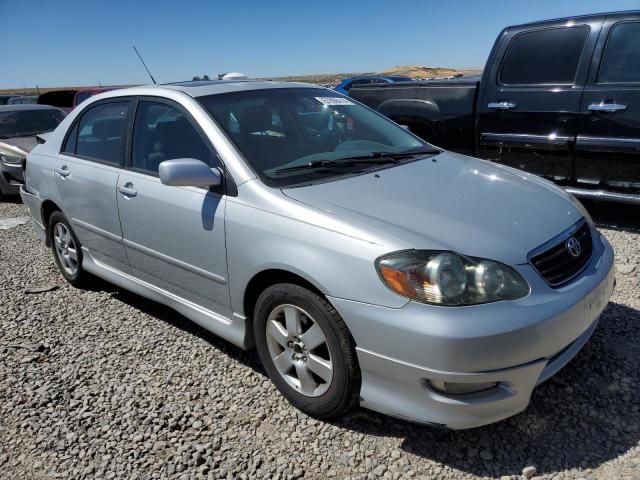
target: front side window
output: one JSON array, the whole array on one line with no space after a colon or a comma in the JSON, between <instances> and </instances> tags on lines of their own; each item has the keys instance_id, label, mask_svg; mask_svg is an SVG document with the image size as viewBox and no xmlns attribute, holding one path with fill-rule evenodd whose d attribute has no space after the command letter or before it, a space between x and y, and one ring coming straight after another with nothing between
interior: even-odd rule
<instances>
[{"instance_id":1,"label":"front side window","mask_svg":"<svg viewBox=\"0 0 640 480\"><path fill-rule=\"evenodd\" d=\"M201 97L197 99L209 112L253 168L267 184L280 187L360 172L373 166L366 163L366 159L398 154L410 156L438 151L379 114L332 91L314 88L283 88L236 92ZM341 160L349 165L336 165ZM332 167L326 162L334 162Z\"/></svg>"},{"instance_id":2,"label":"front side window","mask_svg":"<svg viewBox=\"0 0 640 480\"><path fill-rule=\"evenodd\" d=\"M157 174L159 164L165 160L188 158L200 160L213 167L219 166L218 158L211 150L190 122L180 110L168 104L149 101L139 101L134 123L131 166L134 169L153 174Z\"/></svg>"},{"instance_id":3,"label":"front side window","mask_svg":"<svg viewBox=\"0 0 640 480\"><path fill-rule=\"evenodd\" d=\"M598 78L598 83L636 83L640 82L640 23L634 22L617 24L613 29L608 39Z\"/></svg>"},{"instance_id":4,"label":"front side window","mask_svg":"<svg viewBox=\"0 0 640 480\"><path fill-rule=\"evenodd\" d=\"M53 131L61 121L65 118L65 114L61 111L57 109L40 109L36 110L15 110L4 111L0 112L0 138L12 138L33 136L43 133Z\"/></svg>"},{"instance_id":5,"label":"front side window","mask_svg":"<svg viewBox=\"0 0 640 480\"><path fill-rule=\"evenodd\" d=\"M78 132L75 152L77 156L115 165L121 165L124 151L124 143L126 136L126 122L130 101L99 104L90 108L83 113L78 125Z\"/></svg>"},{"instance_id":6,"label":"front side window","mask_svg":"<svg viewBox=\"0 0 640 480\"><path fill-rule=\"evenodd\" d=\"M525 32L514 37L509 46L504 58L499 77L502 84L509 85L540 85L544 84L561 85L570 85L574 83L582 52L589 33L589 28L585 26L568 27Z\"/></svg>"}]
</instances>

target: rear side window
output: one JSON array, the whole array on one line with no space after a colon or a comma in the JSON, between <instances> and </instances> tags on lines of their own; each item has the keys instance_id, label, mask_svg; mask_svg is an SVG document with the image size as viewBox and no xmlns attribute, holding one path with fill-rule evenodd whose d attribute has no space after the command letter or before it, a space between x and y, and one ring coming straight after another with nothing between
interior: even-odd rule
<instances>
[{"instance_id":1,"label":"rear side window","mask_svg":"<svg viewBox=\"0 0 640 480\"><path fill-rule=\"evenodd\" d=\"M165 160L184 158L190 158L200 160L213 167L220 165L217 157L208 146L195 128L180 110L168 104L149 101L140 101L137 108L134 125L132 147L131 168L154 174L158 174L158 165Z\"/></svg>"},{"instance_id":2,"label":"rear side window","mask_svg":"<svg viewBox=\"0 0 640 480\"><path fill-rule=\"evenodd\" d=\"M598 83L636 83L640 82L640 23L634 22L617 24L612 30L607 43L598 78Z\"/></svg>"},{"instance_id":3,"label":"rear side window","mask_svg":"<svg viewBox=\"0 0 640 480\"><path fill-rule=\"evenodd\" d=\"M574 83L575 78L583 49L589 33L589 27L581 26L525 32L514 37L509 46L504 59L499 77L502 84L509 85L532 85L549 84L558 85L565 84L569 85Z\"/></svg>"},{"instance_id":4,"label":"rear side window","mask_svg":"<svg viewBox=\"0 0 640 480\"><path fill-rule=\"evenodd\" d=\"M83 113L78 125L77 139L75 152L77 156L99 161L107 164L118 165L122 164L126 126L126 120L130 102L121 102L101 104L91 108Z\"/></svg>"}]
</instances>

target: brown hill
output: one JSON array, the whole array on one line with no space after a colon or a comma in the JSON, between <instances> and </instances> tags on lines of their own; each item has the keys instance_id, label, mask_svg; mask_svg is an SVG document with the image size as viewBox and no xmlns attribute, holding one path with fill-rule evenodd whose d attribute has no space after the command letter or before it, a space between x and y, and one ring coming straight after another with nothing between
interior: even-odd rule
<instances>
[{"instance_id":1,"label":"brown hill","mask_svg":"<svg viewBox=\"0 0 640 480\"><path fill-rule=\"evenodd\" d=\"M415 65L409 65L407 66L396 66L379 73L382 75L397 75L408 76L412 78L434 78L448 77L460 74L467 75L480 73L482 70L469 68L470 69L459 69L444 67L430 67Z\"/></svg>"}]
</instances>

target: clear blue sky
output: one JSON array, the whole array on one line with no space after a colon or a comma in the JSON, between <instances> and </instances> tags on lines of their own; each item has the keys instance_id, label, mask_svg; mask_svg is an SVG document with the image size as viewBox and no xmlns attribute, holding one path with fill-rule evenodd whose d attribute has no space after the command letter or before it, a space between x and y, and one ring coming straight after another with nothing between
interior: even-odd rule
<instances>
[{"instance_id":1,"label":"clear blue sky","mask_svg":"<svg viewBox=\"0 0 640 480\"><path fill-rule=\"evenodd\" d=\"M498 32L507 25L563 16L640 8L639 0L504 0L500 1L424 0L364 0L224 1L154 0L150 1L0 0L0 55L3 65L0 71L0 88L75 85L148 83L148 78L130 45L137 45L158 83L189 79L194 75L241 71L253 77L319 73L379 71L395 65L416 64L432 66L466 67L483 65Z\"/></svg>"}]
</instances>

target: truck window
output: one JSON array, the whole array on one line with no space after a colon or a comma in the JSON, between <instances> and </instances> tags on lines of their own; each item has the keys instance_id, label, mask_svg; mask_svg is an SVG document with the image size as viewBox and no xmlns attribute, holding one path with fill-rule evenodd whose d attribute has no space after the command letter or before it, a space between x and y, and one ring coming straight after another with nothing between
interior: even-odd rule
<instances>
[{"instance_id":1,"label":"truck window","mask_svg":"<svg viewBox=\"0 0 640 480\"><path fill-rule=\"evenodd\" d=\"M585 26L573 26L575 27L557 28L525 32L517 35L512 39L504 58L499 76L501 84L508 85L533 85L550 84L554 85L573 84L584 45L589 33L589 28Z\"/></svg>"},{"instance_id":2,"label":"truck window","mask_svg":"<svg viewBox=\"0 0 640 480\"><path fill-rule=\"evenodd\" d=\"M598 83L635 83L640 82L640 23L634 22L621 23L614 26L610 34L607 42L598 77Z\"/></svg>"}]
</instances>

